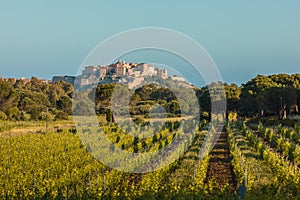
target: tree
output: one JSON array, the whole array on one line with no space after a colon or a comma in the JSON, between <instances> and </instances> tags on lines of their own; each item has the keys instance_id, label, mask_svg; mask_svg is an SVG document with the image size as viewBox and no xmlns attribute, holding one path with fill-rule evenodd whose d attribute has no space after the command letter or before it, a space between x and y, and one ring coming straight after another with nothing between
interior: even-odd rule
<instances>
[{"instance_id":1,"label":"tree","mask_svg":"<svg viewBox=\"0 0 300 200\"><path fill-rule=\"evenodd\" d=\"M74 88L72 84L64 81L59 81L61 82L55 83L61 88L62 88L65 94L71 97L71 95L73 92Z\"/></svg>"},{"instance_id":2,"label":"tree","mask_svg":"<svg viewBox=\"0 0 300 200\"><path fill-rule=\"evenodd\" d=\"M240 102L241 88L240 88L235 84L227 85L229 84L224 84L226 94L227 102L227 107L228 113L231 112L237 112L239 110Z\"/></svg>"},{"instance_id":3,"label":"tree","mask_svg":"<svg viewBox=\"0 0 300 200\"><path fill-rule=\"evenodd\" d=\"M273 88L269 88L263 92L260 93L257 98L260 102L260 106L265 110L267 114L272 115L277 115L281 119L286 119L287 115L290 111L292 106L295 105L297 98L296 90L294 88L288 87L290 88L280 87L271 87Z\"/></svg>"},{"instance_id":4,"label":"tree","mask_svg":"<svg viewBox=\"0 0 300 200\"><path fill-rule=\"evenodd\" d=\"M273 81L271 77L264 76L262 75L258 75L258 76L253 79L252 79L245 84L242 85L241 93L240 98L240 105L241 103L240 110L240 114L244 115L245 116L252 116L260 114L262 116L264 115L264 111L260 102L259 98L257 99L258 94L271 87L275 87L279 85L277 83Z\"/></svg>"},{"instance_id":5,"label":"tree","mask_svg":"<svg viewBox=\"0 0 300 200\"><path fill-rule=\"evenodd\" d=\"M115 122L112 111L109 109L107 109L106 112L106 119L108 123L113 122Z\"/></svg>"},{"instance_id":6,"label":"tree","mask_svg":"<svg viewBox=\"0 0 300 200\"><path fill-rule=\"evenodd\" d=\"M32 77L30 82L31 83L27 84L27 89L31 91L37 92L41 92L43 91L42 88L44 88L44 84L45 85L42 80L41 80L36 77Z\"/></svg>"},{"instance_id":7,"label":"tree","mask_svg":"<svg viewBox=\"0 0 300 200\"><path fill-rule=\"evenodd\" d=\"M51 84L46 92L46 94L52 106L56 106L56 102L58 101L61 96L65 95L65 94L64 90L60 87L59 83L54 83L56 84Z\"/></svg>"},{"instance_id":8,"label":"tree","mask_svg":"<svg viewBox=\"0 0 300 200\"><path fill-rule=\"evenodd\" d=\"M13 108L17 106L18 105L19 97L19 96L13 87L6 82L4 81L0 81L0 111L2 111L8 114L8 111Z\"/></svg>"},{"instance_id":9,"label":"tree","mask_svg":"<svg viewBox=\"0 0 300 200\"><path fill-rule=\"evenodd\" d=\"M51 112L43 112L45 111L41 112L39 116L39 120L46 120L53 121L55 117Z\"/></svg>"},{"instance_id":10,"label":"tree","mask_svg":"<svg viewBox=\"0 0 300 200\"><path fill-rule=\"evenodd\" d=\"M16 107L12 107L14 108L10 108L7 113L9 119L12 119L16 117L19 112L19 109Z\"/></svg>"},{"instance_id":11,"label":"tree","mask_svg":"<svg viewBox=\"0 0 300 200\"><path fill-rule=\"evenodd\" d=\"M197 90L196 92L197 98L198 96L201 112L211 112L211 100L209 91L207 85L205 88L204 86L201 90Z\"/></svg>"},{"instance_id":12,"label":"tree","mask_svg":"<svg viewBox=\"0 0 300 200\"><path fill-rule=\"evenodd\" d=\"M31 116L31 119L35 120L39 120L40 114L41 113L45 111L46 109L46 107L42 105L37 105L32 107L31 107L29 112Z\"/></svg>"},{"instance_id":13,"label":"tree","mask_svg":"<svg viewBox=\"0 0 300 200\"><path fill-rule=\"evenodd\" d=\"M97 86L96 90L94 90L90 91L88 95L87 95L89 99L94 101L95 103L96 110L98 113L105 114L107 109L111 106L111 99L112 93L114 89L116 84L115 83L111 83L109 84L102 84ZM81 92L82 99L83 98L87 98L83 92Z\"/></svg>"},{"instance_id":14,"label":"tree","mask_svg":"<svg viewBox=\"0 0 300 200\"><path fill-rule=\"evenodd\" d=\"M59 109L70 115L72 114L72 99L68 96L64 95L66 96L61 96L57 102L56 104L58 109Z\"/></svg>"},{"instance_id":15,"label":"tree","mask_svg":"<svg viewBox=\"0 0 300 200\"><path fill-rule=\"evenodd\" d=\"M265 76L259 75L242 86L240 106L240 114L247 116L251 116L256 115L264 116L265 114L270 115L278 115L280 113L280 118L285 118L292 108L297 112L297 108L299 104L299 95L297 92L300 88L300 75L277 74L275 75Z\"/></svg>"},{"instance_id":16,"label":"tree","mask_svg":"<svg viewBox=\"0 0 300 200\"><path fill-rule=\"evenodd\" d=\"M26 88L26 84L24 80L20 79L19 78L13 86L14 88L20 90L24 90Z\"/></svg>"},{"instance_id":17,"label":"tree","mask_svg":"<svg viewBox=\"0 0 300 200\"><path fill-rule=\"evenodd\" d=\"M46 108L50 106L50 102L48 100L47 96L41 92L38 92L25 90L20 92L20 100L18 106L19 109L31 115L31 119L36 120L38 120L41 112L46 111Z\"/></svg>"},{"instance_id":18,"label":"tree","mask_svg":"<svg viewBox=\"0 0 300 200\"><path fill-rule=\"evenodd\" d=\"M84 100L82 101L76 102L74 110L73 109L73 114L76 116L90 116L94 114L95 112L93 108L93 106L90 101Z\"/></svg>"}]
</instances>

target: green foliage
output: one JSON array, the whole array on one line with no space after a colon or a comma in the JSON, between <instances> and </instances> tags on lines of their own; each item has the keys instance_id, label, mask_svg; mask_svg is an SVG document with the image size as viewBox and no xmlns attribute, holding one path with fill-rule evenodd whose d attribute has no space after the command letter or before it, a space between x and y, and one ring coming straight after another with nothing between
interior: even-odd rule
<instances>
[{"instance_id":1,"label":"green foliage","mask_svg":"<svg viewBox=\"0 0 300 200\"><path fill-rule=\"evenodd\" d=\"M228 141L230 150L230 154L232 158L231 161L232 165L234 169L235 176L239 186L245 181L245 159L242 154L236 143L232 130L231 131L230 126L227 126L226 130L227 130Z\"/></svg>"},{"instance_id":2,"label":"green foliage","mask_svg":"<svg viewBox=\"0 0 300 200\"><path fill-rule=\"evenodd\" d=\"M113 114L111 110L109 109L107 109L106 114L106 121L109 123L114 122Z\"/></svg>"},{"instance_id":3,"label":"green foliage","mask_svg":"<svg viewBox=\"0 0 300 200\"><path fill-rule=\"evenodd\" d=\"M55 120L59 120L57 121L62 120L69 120L70 118L70 116L66 113L62 111L58 111L55 115Z\"/></svg>"},{"instance_id":4,"label":"green foliage","mask_svg":"<svg viewBox=\"0 0 300 200\"><path fill-rule=\"evenodd\" d=\"M244 128L243 133L247 138L260 153L262 160L263 158L266 162L272 169L276 174L278 179L281 183L282 184L287 185L292 188L291 189L295 187L299 187L299 181L300 170L296 167L298 166L292 166L290 162L286 161L285 157L287 157L289 153L291 144L287 141L283 141L279 138L281 141L277 141L277 144L282 144L282 146L278 146L274 148L282 151L283 155L280 155L276 152L270 149L270 147L265 144L266 143L261 142L259 138L254 135L252 131L251 131L246 128ZM263 132L264 137L268 140L269 139L277 140L278 137L273 137L273 132L269 129L260 127L260 128ZM294 164L298 165L298 163Z\"/></svg>"},{"instance_id":5,"label":"green foliage","mask_svg":"<svg viewBox=\"0 0 300 200\"><path fill-rule=\"evenodd\" d=\"M56 116L51 113L52 112L47 112L49 113L42 111L44 112L41 112L39 116L39 120L44 120L42 121L48 120L49 121L53 121L55 117Z\"/></svg>"},{"instance_id":6,"label":"green foliage","mask_svg":"<svg viewBox=\"0 0 300 200\"><path fill-rule=\"evenodd\" d=\"M27 121L31 119L31 115L29 114L24 111L19 111L18 115L17 115L16 119L20 121Z\"/></svg>"},{"instance_id":7,"label":"green foliage","mask_svg":"<svg viewBox=\"0 0 300 200\"><path fill-rule=\"evenodd\" d=\"M238 114L235 112L229 112L228 117L228 121L231 122L236 122L238 118Z\"/></svg>"},{"instance_id":8,"label":"green foliage","mask_svg":"<svg viewBox=\"0 0 300 200\"><path fill-rule=\"evenodd\" d=\"M190 147L182 145L177 149L170 152L170 156L177 156L179 151L185 152L178 160L156 171L140 174L132 174L107 167L99 162L87 151L91 147L82 145L79 134L84 134L84 129L80 130L75 134L70 134L67 129L59 133L29 134L13 137L0 137L0 154L1 158L0 167L0 180L2 184L0 188L0 199L45 199L45 195L50 199L220 199L238 199L237 193L226 188L215 188L214 182L205 182L210 160L209 150L214 137L212 133L203 145L207 131L196 131ZM297 200L297 191L299 191L299 169L292 167L276 153L272 151L256 138L254 132L239 124L242 129L239 133L227 127L229 147L232 158L231 163L239 185L243 184L245 169L243 165L244 159L251 159L246 155L242 155L242 150L238 147L235 134L244 135L250 140L244 144L255 146L255 149L262 152L261 163L265 163L271 168L274 175L274 183L267 185L259 185L256 181L251 188L245 188L247 199L274 198L282 198L286 196ZM136 153L146 150L151 152L170 144L175 137L182 134L182 129L178 130L180 122L170 122L165 130L161 130L155 135L157 139L132 137L132 133L137 131L132 127L128 127L128 133L123 132L114 124L108 124L101 126L105 131L107 137L113 143L108 146L112 151L117 147ZM92 131L88 138L92 141L98 141L97 128L93 129L86 128ZM201 159L197 158L200 154L205 156ZM129 166L135 162L126 164Z\"/></svg>"},{"instance_id":9,"label":"green foliage","mask_svg":"<svg viewBox=\"0 0 300 200\"><path fill-rule=\"evenodd\" d=\"M195 109L188 106L183 102L187 102L190 98L188 96L180 97L182 100L181 105L182 103L181 109L179 99L176 98L174 93L169 89L161 86L157 84L149 84L137 89L134 91L127 88L120 88L121 86L112 83L110 84L106 84L98 85L95 91L91 91L88 96L91 99L95 98L96 109L97 113L106 114L111 105L111 96L114 91L114 100L117 101L122 101L124 96L130 95L129 109L131 115L144 115L145 119L149 117L149 112L151 105L159 104L164 107L167 113L177 115L183 113L189 113L190 110L194 111ZM122 102L118 104L123 105ZM119 103L115 102L113 103Z\"/></svg>"},{"instance_id":10,"label":"green foliage","mask_svg":"<svg viewBox=\"0 0 300 200\"><path fill-rule=\"evenodd\" d=\"M73 88L72 84L64 82L60 82L53 84L48 84L39 79L33 76L30 81L10 79L6 79L0 80L0 111L5 113L8 119L13 120L22 120L26 121L31 119L34 120L39 120L41 112L45 112L47 107L55 115L59 113L60 116L54 118L59 119L63 118L67 120L68 116L72 114L72 100Z\"/></svg>"},{"instance_id":11,"label":"green foliage","mask_svg":"<svg viewBox=\"0 0 300 200\"><path fill-rule=\"evenodd\" d=\"M8 116L9 114L9 110L17 106L18 105L19 97L17 93L13 87L8 83L4 81L0 80L0 111L5 112Z\"/></svg>"},{"instance_id":12,"label":"green foliage","mask_svg":"<svg viewBox=\"0 0 300 200\"><path fill-rule=\"evenodd\" d=\"M300 105L300 98L299 94L300 88L299 84L300 78L299 74L290 75L284 74L280 74L276 75L265 76L259 75L242 86L241 94L240 113L245 116L251 116L258 115L262 116L267 115L276 115L280 118L286 118L286 115L293 112L298 113L297 109Z\"/></svg>"},{"instance_id":13,"label":"green foliage","mask_svg":"<svg viewBox=\"0 0 300 200\"><path fill-rule=\"evenodd\" d=\"M84 101L77 102L73 111L74 111L74 115L77 116L87 116L94 115L92 114L96 111L94 111L93 106L90 101L86 100L82 100Z\"/></svg>"},{"instance_id":14,"label":"green foliage","mask_svg":"<svg viewBox=\"0 0 300 200\"><path fill-rule=\"evenodd\" d=\"M300 113L300 74L288 75L284 74L265 76L259 75L246 83L239 87L235 84L212 83L206 87L193 89L198 99L198 102L191 102L193 98L191 93L186 91L178 93L179 88L171 89L154 83L143 86L134 91L126 89L120 91L120 95L130 95L129 109L132 116L140 115L148 119L151 106L158 104L164 107L169 117L176 117L184 115L193 115L200 112L196 109L199 105L202 113L206 112L210 113L212 102L217 105L225 100L224 91L227 99L227 115L231 112L236 112L245 117L258 116L256 117L272 116L276 116L281 119L285 119L290 115L296 115ZM30 81L10 79L4 79L0 81L0 110L6 114L7 118L21 120L29 117L20 116L19 112L23 111L27 114L31 115L30 118L34 120L38 120L40 112L45 111L46 107L53 110L54 115L61 111L68 115L72 114L72 99L74 87L69 83L63 82L58 82L54 84L48 84L33 76ZM94 113L94 108L90 109L91 105L90 99L95 100L95 109L97 114L106 114L107 110L111 107L111 97L112 93L116 87L116 83L98 85L95 91L86 90L75 96L81 100L74 107L78 115L85 115ZM168 80L158 80L154 77L148 79L172 87L172 82ZM19 109L17 113L16 107Z\"/></svg>"},{"instance_id":15,"label":"green foliage","mask_svg":"<svg viewBox=\"0 0 300 200\"><path fill-rule=\"evenodd\" d=\"M200 90L196 90L196 94L199 100L200 108L202 112L205 112L210 113L211 111L211 101L210 94L208 88L209 87L205 87Z\"/></svg>"},{"instance_id":16,"label":"green foliage","mask_svg":"<svg viewBox=\"0 0 300 200\"><path fill-rule=\"evenodd\" d=\"M6 120L7 118L7 116L4 112L0 111L0 120Z\"/></svg>"},{"instance_id":17,"label":"green foliage","mask_svg":"<svg viewBox=\"0 0 300 200\"><path fill-rule=\"evenodd\" d=\"M60 110L64 111L67 114L71 115L72 113L72 100L69 96L65 95L66 96L61 96L57 102L56 105L57 103L57 108Z\"/></svg>"},{"instance_id":18,"label":"green foliage","mask_svg":"<svg viewBox=\"0 0 300 200\"><path fill-rule=\"evenodd\" d=\"M7 112L8 118L11 119L15 118L19 112L19 109L16 107L12 107L14 108L10 108Z\"/></svg>"},{"instance_id":19,"label":"green foliage","mask_svg":"<svg viewBox=\"0 0 300 200\"><path fill-rule=\"evenodd\" d=\"M235 84L227 85L229 84L224 84L225 91L226 93L227 103L228 111L231 112L237 112L239 110L240 102L241 88L240 88Z\"/></svg>"},{"instance_id":20,"label":"green foliage","mask_svg":"<svg viewBox=\"0 0 300 200\"><path fill-rule=\"evenodd\" d=\"M45 106L43 107L50 106L50 102L48 100L46 95L42 93L27 91L22 91L20 95L19 107L20 109L25 111L26 112L31 112L29 111L33 108L31 107L41 106Z\"/></svg>"},{"instance_id":21,"label":"green foliage","mask_svg":"<svg viewBox=\"0 0 300 200\"><path fill-rule=\"evenodd\" d=\"M283 111L289 111L292 106L296 104L296 100L297 98L296 94L296 90L293 88L271 87L258 94L257 99L260 106L260 108L264 110L266 114L279 115L281 119L282 118L286 118L286 114L284 115Z\"/></svg>"}]
</instances>

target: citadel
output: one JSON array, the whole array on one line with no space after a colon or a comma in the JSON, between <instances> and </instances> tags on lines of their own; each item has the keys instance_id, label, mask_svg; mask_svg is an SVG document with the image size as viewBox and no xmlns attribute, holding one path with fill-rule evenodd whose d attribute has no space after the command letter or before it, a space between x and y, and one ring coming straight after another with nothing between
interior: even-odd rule
<instances>
[{"instance_id":1,"label":"citadel","mask_svg":"<svg viewBox=\"0 0 300 200\"><path fill-rule=\"evenodd\" d=\"M150 64L144 63L127 63L123 61L118 61L118 62L111 64L107 66L104 65L88 66L85 67L80 75L76 77L74 76L54 76L52 79L52 84L61 81L65 81L71 83L76 87L81 87L93 85L98 84L103 84L115 82L119 82L123 83L128 84L129 88L132 88L144 81L145 78L151 76L156 76L162 79L170 79L174 81L185 82L185 79L182 77L174 75L169 77L166 69L159 69Z\"/></svg>"}]
</instances>

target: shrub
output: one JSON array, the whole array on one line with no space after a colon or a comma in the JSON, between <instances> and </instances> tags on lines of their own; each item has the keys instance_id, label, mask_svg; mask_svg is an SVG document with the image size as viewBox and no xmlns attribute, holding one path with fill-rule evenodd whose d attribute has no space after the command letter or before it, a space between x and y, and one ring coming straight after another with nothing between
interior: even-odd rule
<instances>
[{"instance_id":1,"label":"shrub","mask_svg":"<svg viewBox=\"0 0 300 200\"><path fill-rule=\"evenodd\" d=\"M237 113L235 112L229 112L228 117L228 121L231 122L236 122L238 117Z\"/></svg>"},{"instance_id":2,"label":"shrub","mask_svg":"<svg viewBox=\"0 0 300 200\"><path fill-rule=\"evenodd\" d=\"M0 120L7 120L7 116L4 112L0 111Z\"/></svg>"},{"instance_id":3,"label":"shrub","mask_svg":"<svg viewBox=\"0 0 300 200\"><path fill-rule=\"evenodd\" d=\"M16 118L19 111L20 110L16 107L11 108L9 109L7 115L8 113L8 118L11 119Z\"/></svg>"},{"instance_id":4,"label":"shrub","mask_svg":"<svg viewBox=\"0 0 300 200\"><path fill-rule=\"evenodd\" d=\"M18 120L27 121L31 119L31 115L27 113L24 111L19 111L17 115L16 116L17 121Z\"/></svg>"},{"instance_id":5,"label":"shrub","mask_svg":"<svg viewBox=\"0 0 300 200\"><path fill-rule=\"evenodd\" d=\"M39 116L39 119L42 120L47 120L47 116L48 118L49 121L53 121L55 117L51 112L46 113L48 112L41 112Z\"/></svg>"},{"instance_id":6,"label":"shrub","mask_svg":"<svg viewBox=\"0 0 300 200\"><path fill-rule=\"evenodd\" d=\"M55 120L68 120L69 119L69 115L66 113L62 111L58 111L55 117Z\"/></svg>"}]
</instances>

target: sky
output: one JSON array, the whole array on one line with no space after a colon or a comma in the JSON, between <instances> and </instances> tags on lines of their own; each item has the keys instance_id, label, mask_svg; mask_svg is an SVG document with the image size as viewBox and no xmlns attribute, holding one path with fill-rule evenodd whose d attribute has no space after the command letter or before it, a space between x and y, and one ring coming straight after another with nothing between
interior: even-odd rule
<instances>
[{"instance_id":1,"label":"sky","mask_svg":"<svg viewBox=\"0 0 300 200\"><path fill-rule=\"evenodd\" d=\"M16 0L6 1L0 0L0 77L29 77L36 76L41 78L50 79L54 75L75 75L84 60L91 50L101 42L113 35L130 29L146 27L159 27L171 29L181 32L192 38L204 47L216 64L224 81L230 83L242 84L259 74L267 75L277 73L300 73L300 1L294 0L281 1L277 0L238 0L218 1L214 0L176 1L170 0L158 1L129 0L125 1L91 0L87 1L65 0L61 1L55 0L50 1L42 0L14 1ZM139 57L138 63L143 61L143 57ZM135 60L125 60L129 62L135 62Z\"/></svg>"}]
</instances>

